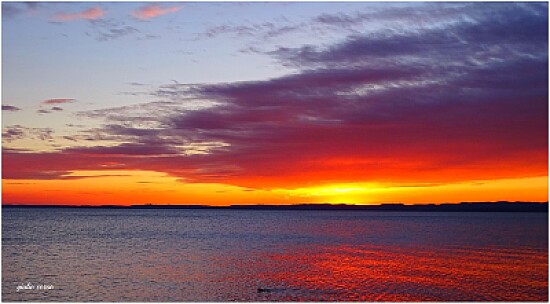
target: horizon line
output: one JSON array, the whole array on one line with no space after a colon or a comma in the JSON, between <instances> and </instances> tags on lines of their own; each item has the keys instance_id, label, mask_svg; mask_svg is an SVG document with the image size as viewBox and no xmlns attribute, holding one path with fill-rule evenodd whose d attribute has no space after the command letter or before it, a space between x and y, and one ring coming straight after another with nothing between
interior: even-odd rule
<instances>
[{"instance_id":1,"label":"horizon line","mask_svg":"<svg viewBox=\"0 0 550 304\"><path fill-rule=\"evenodd\" d=\"M164 204L114 205L71 205L49 204L2 204L2 207L13 208L86 208L109 209L216 209L239 210L331 210L335 211L340 210L390 211L477 211L481 212L488 211L519 212L548 212L548 201L544 202L506 201L496 201L494 202L471 202L449 203L408 204L400 203L384 203L375 205L337 204L326 203L312 204L294 204L286 205L266 204L244 205L225 205L221 206L211 205L180 205L172 204L168 205Z\"/></svg>"}]
</instances>

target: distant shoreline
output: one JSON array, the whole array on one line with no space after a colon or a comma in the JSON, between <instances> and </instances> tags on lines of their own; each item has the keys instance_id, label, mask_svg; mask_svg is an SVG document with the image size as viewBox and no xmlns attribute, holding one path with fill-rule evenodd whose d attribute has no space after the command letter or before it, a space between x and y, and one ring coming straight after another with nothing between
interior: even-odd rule
<instances>
[{"instance_id":1,"label":"distant shoreline","mask_svg":"<svg viewBox=\"0 0 550 304\"><path fill-rule=\"evenodd\" d=\"M429 204L415 205L393 204L369 205L326 204L307 204L285 205L241 205L219 206L197 205L132 205L128 206L106 205L101 205L97 206L91 205L27 205L3 204L1 208L80 208L103 209L207 209L230 210L296 210L294 211L307 210L346 211L360 211L417 212L548 212L548 202L464 202L455 204Z\"/></svg>"}]
</instances>

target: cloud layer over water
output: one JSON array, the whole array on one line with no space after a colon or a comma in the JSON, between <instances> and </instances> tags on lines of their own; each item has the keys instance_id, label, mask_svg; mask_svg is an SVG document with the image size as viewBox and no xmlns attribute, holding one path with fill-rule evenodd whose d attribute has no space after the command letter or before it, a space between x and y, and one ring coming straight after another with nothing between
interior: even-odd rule
<instances>
[{"instance_id":1,"label":"cloud layer over water","mask_svg":"<svg viewBox=\"0 0 550 304\"><path fill-rule=\"evenodd\" d=\"M295 72L282 77L246 82L207 84L164 84L146 93L163 101L137 107L108 109L102 114L87 112L82 115L105 118L103 126L71 136L74 141L108 140L110 145L78 146L47 153L4 151L4 178L61 178L73 170L136 169L160 171L194 182L217 182L259 188L294 187L327 183L361 181L423 182L452 182L479 179L508 178L546 175L548 136L548 24L547 5L543 3L486 3L462 5L448 4L416 5L408 10L379 10L374 13L322 15L310 22L348 30L363 22L399 20L372 32L350 31L349 35L331 45L285 45L263 52L282 65L292 67ZM48 104L69 103L73 99L59 99Z\"/></svg>"}]
</instances>

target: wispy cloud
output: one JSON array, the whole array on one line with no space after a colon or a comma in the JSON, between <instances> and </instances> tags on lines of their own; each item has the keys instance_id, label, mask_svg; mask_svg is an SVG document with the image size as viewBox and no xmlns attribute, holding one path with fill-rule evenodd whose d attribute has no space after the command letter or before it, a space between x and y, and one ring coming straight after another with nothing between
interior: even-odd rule
<instances>
[{"instance_id":1,"label":"wispy cloud","mask_svg":"<svg viewBox=\"0 0 550 304\"><path fill-rule=\"evenodd\" d=\"M10 3L2 2L2 18L9 20L25 13L35 13L38 8L41 4L37 2L27 2L23 3L17 2Z\"/></svg>"},{"instance_id":2,"label":"wispy cloud","mask_svg":"<svg viewBox=\"0 0 550 304\"><path fill-rule=\"evenodd\" d=\"M75 102L77 100L70 98L58 98L54 99L49 99L42 102L42 104L50 105L53 104L62 104Z\"/></svg>"},{"instance_id":3,"label":"wispy cloud","mask_svg":"<svg viewBox=\"0 0 550 304\"><path fill-rule=\"evenodd\" d=\"M104 32L99 33L96 38L99 41L104 41L116 39L130 35L135 33L139 33L139 29L138 31L135 27L129 26L122 26L124 27L115 28L111 28Z\"/></svg>"},{"instance_id":4,"label":"wispy cloud","mask_svg":"<svg viewBox=\"0 0 550 304\"><path fill-rule=\"evenodd\" d=\"M54 112L59 112L63 111L63 108L58 106L54 106L49 109L44 109L42 108L37 110L36 112L39 114L48 114Z\"/></svg>"},{"instance_id":5,"label":"wispy cloud","mask_svg":"<svg viewBox=\"0 0 550 304\"><path fill-rule=\"evenodd\" d=\"M86 35L93 37L98 41L103 42L118 39L135 35L141 34L140 36L146 36L146 34L142 34L141 31L134 27L126 24L125 20L119 20L112 18L106 19L94 20L90 22L91 26L90 31L86 32Z\"/></svg>"},{"instance_id":6,"label":"wispy cloud","mask_svg":"<svg viewBox=\"0 0 550 304\"><path fill-rule=\"evenodd\" d=\"M80 12L72 13L61 12L56 14L52 17L51 21L56 22L66 22L78 20L97 20L103 17L107 13L99 7L93 7Z\"/></svg>"},{"instance_id":7,"label":"wispy cloud","mask_svg":"<svg viewBox=\"0 0 550 304\"><path fill-rule=\"evenodd\" d=\"M210 27L204 32L198 35L199 40L201 37L212 38L223 35L233 35L237 37L256 37L262 39L276 38L276 37L299 30L304 24L285 25L281 25L271 22L265 22L260 24L240 25L222 25Z\"/></svg>"},{"instance_id":8,"label":"wispy cloud","mask_svg":"<svg viewBox=\"0 0 550 304\"><path fill-rule=\"evenodd\" d=\"M492 15L487 15L487 9L481 11L479 6L471 7L472 12L469 16L469 22L452 22L444 26L411 29L399 28L390 31L364 35L356 34L348 36L345 40L338 43L322 47L311 45L296 47L281 47L270 53L281 60L285 64L313 68L347 65L351 67L359 65L369 65L373 66L384 65L400 62L409 64L412 59L420 65L432 64L436 63L440 66L457 67L467 65L482 65L496 63L491 61L508 59L503 57L524 54L546 57L545 48L548 41L544 39L548 34L548 29L542 25L547 21L547 17L531 14L518 5L517 10L522 13L507 19L512 10L507 6L494 6ZM502 38L500 33L506 33L507 38ZM479 30L475 31L472 27L474 23ZM479 40L483 40L485 44L478 43ZM459 14L456 18L463 17Z\"/></svg>"},{"instance_id":9,"label":"wispy cloud","mask_svg":"<svg viewBox=\"0 0 550 304\"><path fill-rule=\"evenodd\" d=\"M50 141L53 139L52 135L54 131L50 128L32 128L26 127L19 125L15 125L9 126L3 128L2 136L2 140L8 142L27 138L28 139L36 139L44 141Z\"/></svg>"},{"instance_id":10,"label":"wispy cloud","mask_svg":"<svg viewBox=\"0 0 550 304\"><path fill-rule=\"evenodd\" d=\"M141 7L135 10L130 13L134 18L141 20L148 20L170 13L178 12L181 8L181 6L177 6L163 7L158 4L152 4Z\"/></svg>"},{"instance_id":11,"label":"wispy cloud","mask_svg":"<svg viewBox=\"0 0 550 304\"><path fill-rule=\"evenodd\" d=\"M3 4L2 2L2 17L5 19L10 19L15 17L20 14L24 11L23 9L16 6L12 4L4 2Z\"/></svg>"}]
</instances>

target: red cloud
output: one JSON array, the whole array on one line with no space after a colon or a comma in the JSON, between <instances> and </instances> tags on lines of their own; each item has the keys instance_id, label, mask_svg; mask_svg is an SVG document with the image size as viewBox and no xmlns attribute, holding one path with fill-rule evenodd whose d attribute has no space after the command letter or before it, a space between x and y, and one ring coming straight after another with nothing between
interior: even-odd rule
<instances>
[{"instance_id":1,"label":"red cloud","mask_svg":"<svg viewBox=\"0 0 550 304\"><path fill-rule=\"evenodd\" d=\"M93 7L77 13L57 13L52 19L52 21L59 22L65 22L77 20L81 19L90 20L95 20L99 19L105 15L105 11L98 7Z\"/></svg>"},{"instance_id":2,"label":"red cloud","mask_svg":"<svg viewBox=\"0 0 550 304\"><path fill-rule=\"evenodd\" d=\"M67 98L59 98L55 99L52 99L46 100L41 103L45 104L58 104L71 103L75 101L75 99Z\"/></svg>"},{"instance_id":3,"label":"red cloud","mask_svg":"<svg viewBox=\"0 0 550 304\"><path fill-rule=\"evenodd\" d=\"M159 5L155 4L151 4L151 5L144 6L132 12L131 13L131 14L134 18L142 20L146 20L150 19L166 14L175 12L181 9L181 7L179 6L175 6L164 8L163 8Z\"/></svg>"}]
</instances>

